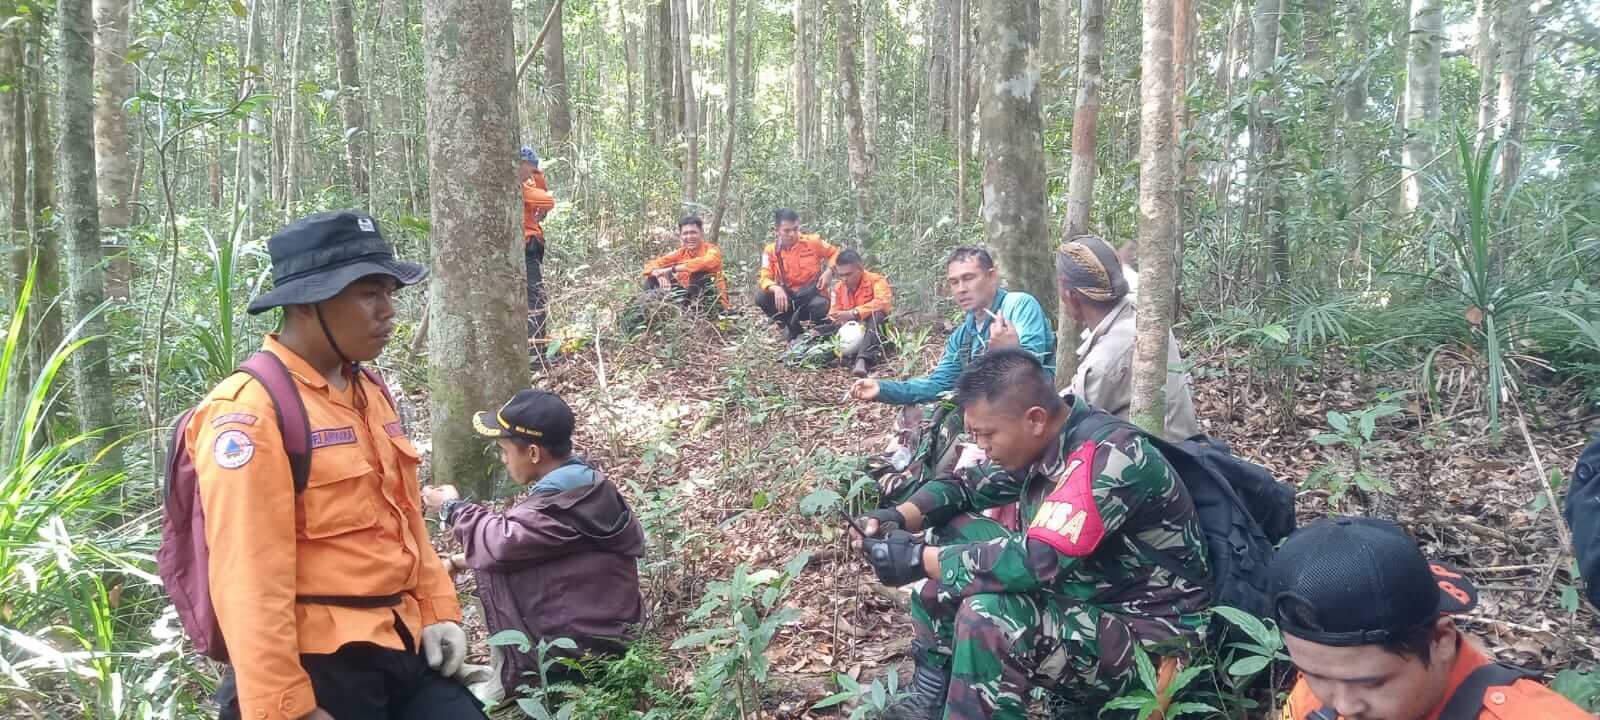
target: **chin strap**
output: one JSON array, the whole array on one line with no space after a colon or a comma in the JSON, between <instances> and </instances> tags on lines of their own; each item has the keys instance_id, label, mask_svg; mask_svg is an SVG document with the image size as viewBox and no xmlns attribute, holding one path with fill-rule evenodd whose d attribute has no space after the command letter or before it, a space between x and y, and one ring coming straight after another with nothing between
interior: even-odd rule
<instances>
[{"instance_id":1,"label":"chin strap","mask_svg":"<svg viewBox=\"0 0 1600 720\"><path fill-rule=\"evenodd\" d=\"M320 304L314 304L313 308L318 319L319 324L330 347L341 361L341 370L348 369L348 377L354 388L353 401L357 409L363 410L367 407L366 394L360 383L361 370L357 361L350 360L342 351L335 340L320 309Z\"/></svg>"}]
</instances>

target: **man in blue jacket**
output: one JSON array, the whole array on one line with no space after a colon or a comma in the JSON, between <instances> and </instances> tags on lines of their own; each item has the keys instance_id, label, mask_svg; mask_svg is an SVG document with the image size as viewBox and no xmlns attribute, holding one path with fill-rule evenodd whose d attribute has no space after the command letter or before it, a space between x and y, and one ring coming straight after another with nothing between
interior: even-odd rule
<instances>
[{"instance_id":1,"label":"man in blue jacket","mask_svg":"<svg viewBox=\"0 0 1600 720\"><path fill-rule=\"evenodd\" d=\"M954 250L947 261L947 278L951 294L965 314L962 324L949 336L943 355L931 373L923 377L904 381L882 381L868 377L854 381L849 396L859 400L914 407L949 395L957 379L974 358L993 348L1018 347L1034 355L1051 375L1054 371L1055 336L1049 319L1036 299L1023 292L999 288L1001 277L990 253L981 247L962 246ZM921 478L931 478L937 470L954 463L955 438L962 433L962 416L953 402L942 400L927 413L931 419L911 458L922 461ZM921 424L915 408L908 408L903 425L912 428ZM886 500L898 495L897 482L885 487ZM908 466L895 464L897 472Z\"/></svg>"}]
</instances>

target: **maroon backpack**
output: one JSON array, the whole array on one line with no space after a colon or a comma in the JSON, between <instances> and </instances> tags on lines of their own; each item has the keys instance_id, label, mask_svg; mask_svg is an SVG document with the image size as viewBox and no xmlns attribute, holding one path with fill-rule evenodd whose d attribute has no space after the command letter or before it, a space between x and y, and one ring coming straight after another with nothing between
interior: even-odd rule
<instances>
[{"instance_id":1,"label":"maroon backpack","mask_svg":"<svg viewBox=\"0 0 1600 720\"><path fill-rule=\"evenodd\" d=\"M194 411L193 407L178 418L166 463L161 542L157 554L158 572L184 630L200 654L226 663L228 656L209 590L209 552L197 475L185 441L185 431ZM268 351L257 351L235 371L246 373L263 386L271 399L297 496L306 488L310 469L310 429L308 417L294 378L279 358ZM380 598L317 598L320 603L365 606L399 603L399 596ZM392 408L395 402L383 380L369 369L361 368L362 375L379 387Z\"/></svg>"}]
</instances>

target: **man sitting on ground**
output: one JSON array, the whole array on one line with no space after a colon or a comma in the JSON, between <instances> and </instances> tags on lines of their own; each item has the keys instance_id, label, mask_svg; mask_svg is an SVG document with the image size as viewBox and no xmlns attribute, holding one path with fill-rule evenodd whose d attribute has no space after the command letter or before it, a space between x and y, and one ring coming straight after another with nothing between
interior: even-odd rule
<instances>
[{"instance_id":1,"label":"man sitting on ground","mask_svg":"<svg viewBox=\"0 0 1600 720\"><path fill-rule=\"evenodd\" d=\"M1130 412L1133 392L1132 365L1136 331L1137 308L1118 255L1102 239L1084 234L1061 246L1055 260L1061 302L1068 316L1085 328L1078 347L1079 365L1070 390L1091 405L1126 420ZM1169 331L1166 392L1165 439L1176 443L1200 434L1189 386L1189 373L1183 369L1177 341Z\"/></svg>"},{"instance_id":2,"label":"man sitting on ground","mask_svg":"<svg viewBox=\"0 0 1600 720\"><path fill-rule=\"evenodd\" d=\"M532 490L504 513L461 500L454 486L430 487L423 492L424 504L458 540L464 549L459 562L474 571L489 634L514 628L536 645L542 639L570 638L577 644L577 652L553 651L566 656L621 654L644 618L637 566L646 544L642 528L614 484L571 452L575 415L559 396L532 389L520 391L497 411L476 413L472 426L481 436L495 440L510 480ZM509 694L523 684L538 684L537 659L533 653L504 653L499 680Z\"/></svg>"},{"instance_id":3,"label":"man sitting on ground","mask_svg":"<svg viewBox=\"0 0 1600 720\"><path fill-rule=\"evenodd\" d=\"M1340 517L1320 520L1292 535L1276 554L1269 575L1274 611L1292 661L1301 672L1282 715L1285 720L1319 720L1379 718L1386 720L1575 720L1595 717L1512 667L1495 664L1449 617L1473 609L1478 592L1459 571L1441 562L1427 560L1415 543L1393 524L1369 518Z\"/></svg>"},{"instance_id":4,"label":"man sitting on ground","mask_svg":"<svg viewBox=\"0 0 1600 720\"><path fill-rule=\"evenodd\" d=\"M1596 433L1580 455L1573 470L1566 503L1563 511L1572 534L1572 543L1580 575L1586 588L1585 594L1593 606L1600 609L1600 433Z\"/></svg>"},{"instance_id":5,"label":"man sitting on ground","mask_svg":"<svg viewBox=\"0 0 1600 720\"><path fill-rule=\"evenodd\" d=\"M988 459L955 475L940 476L918 489L909 502L868 513L861 524L869 561L883 584L898 586L929 579L912 599L914 674L907 698L884 716L902 720L999 718L1023 720L1033 686L1041 683L1072 704L1073 717L1095 718L1103 705L1129 687L1135 675L1134 643L1153 655L1168 655L1198 646L1209 593L1183 577L1207 577L1206 552L1192 498L1161 454L1133 427L1117 423L1092 434L1078 432L1081 423L1095 412L1080 399L1056 395L1050 374L1029 352L1005 348L976 359L958 380L956 393L968 428ZM1026 531L1013 532L975 512L1019 501ZM932 528L934 545L924 545L921 530ZM1173 564L1188 572L1174 575Z\"/></svg>"},{"instance_id":6,"label":"man sitting on ground","mask_svg":"<svg viewBox=\"0 0 1600 720\"><path fill-rule=\"evenodd\" d=\"M802 234L799 229L799 216L792 209L782 208L774 212L774 227L775 241L764 248L754 303L785 332L787 341L797 340L804 330L802 323L809 322L813 325L826 322L829 305L826 290L832 279L832 264L840 250L814 234Z\"/></svg>"},{"instance_id":7,"label":"man sitting on ground","mask_svg":"<svg viewBox=\"0 0 1600 720\"><path fill-rule=\"evenodd\" d=\"M852 366L855 377L865 377L870 366L882 360L882 333L884 324L892 308L892 289L883 275L865 270L863 258L855 250L842 250L835 260L834 271L838 280L832 289L830 309L827 318L830 324L836 328L850 322L858 322L864 334L859 347L840 358Z\"/></svg>"},{"instance_id":8,"label":"man sitting on ground","mask_svg":"<svg viewBox=\"0 0 1600 720\"><path fill-rule=\"evenodd\" d=\"M698 216L690 215L681 219L678 224L680 247L672 252L652 259L646 264L642 274L647 295L660 295L676 290L681 291L683 304L711 309L719 307L725 310L731 307L727 293L721 251L717 245L705 241L702 221Z\"/></svg>"}]
</instances>

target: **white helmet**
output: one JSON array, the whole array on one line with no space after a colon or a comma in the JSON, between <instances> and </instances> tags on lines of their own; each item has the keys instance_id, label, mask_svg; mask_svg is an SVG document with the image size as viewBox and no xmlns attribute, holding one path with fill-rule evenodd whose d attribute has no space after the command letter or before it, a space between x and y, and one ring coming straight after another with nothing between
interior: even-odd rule
<instances>
[{"instance_id":1,"label":"white helmet","mask_svg":"<svg viewBox=\"0 0 1600 720\"><path fill-rule=\"evenodd\" d=\"M855 355L865 346L866 332L862 324L856 321L850 321L843 324L840 328L837 335L838 341L838 352L840 356Z\"/></svg>"}]
</instances>

